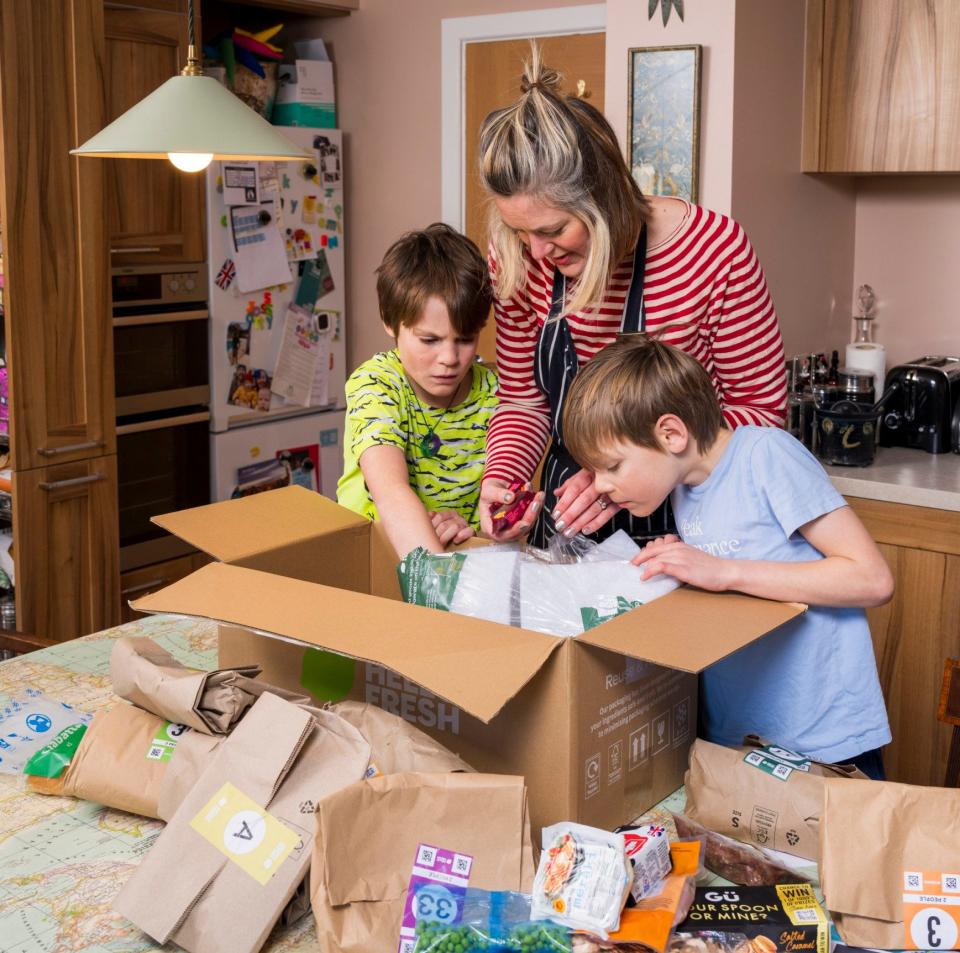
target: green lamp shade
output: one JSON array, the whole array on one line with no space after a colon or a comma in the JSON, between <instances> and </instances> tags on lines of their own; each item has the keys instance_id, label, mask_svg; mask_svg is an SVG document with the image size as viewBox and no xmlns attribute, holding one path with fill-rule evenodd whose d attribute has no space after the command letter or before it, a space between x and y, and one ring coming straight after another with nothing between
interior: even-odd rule
<instances>
[{"instance_id":1,"label":"green lamp shade","mask_svg":"<svg viewBox=\"0 0 960 953\"><path fill-rule=\"evenodd\" d=\"M86 142L70 153L83 156L166 159L169 153L207 153L218 159L279 160L302 160L311 158L310 154L281 135L265 120L214 79L207 76L179 75L170 79Z\"/></svg>"}]
</instances>

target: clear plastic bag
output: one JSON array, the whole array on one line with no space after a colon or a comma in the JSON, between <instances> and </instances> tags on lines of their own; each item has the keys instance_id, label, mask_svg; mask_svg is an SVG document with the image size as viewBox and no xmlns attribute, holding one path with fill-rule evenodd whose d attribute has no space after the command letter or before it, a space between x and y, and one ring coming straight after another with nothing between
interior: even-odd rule
<instances>
[{"instance_id":1,"label":"clear plastic bag","mask_svg":"<svg viewBox=\"0 0 960 953\"><path fill-rule=\"evenodd\" d=\"M79 725L86 726L92 720L92 715L76 710L68 704L49 698L36 689L27 689L22 696L12 699L0 708L0 773L20 774L29 760L43 749L48 748L54 756L59 742L67 743L66 735L73 735L74 748L82 736L75 726Z\"/></svg>"},{"instance_id":2,"label":"clear plastic bag","mask_svg":"<svg viewBox=\"0 0 960 953\"><path fill-rule=\"evenodd\" d=\"M491 892L469 888L462 899L457 923L444 923L429 919L417 919L414 953L474 953L479 950L488 953L569 953L572 948L572 932L565 927L546 921L530 921L531 904L529 895L505 891Z\"/></svg>"}]
</instances>

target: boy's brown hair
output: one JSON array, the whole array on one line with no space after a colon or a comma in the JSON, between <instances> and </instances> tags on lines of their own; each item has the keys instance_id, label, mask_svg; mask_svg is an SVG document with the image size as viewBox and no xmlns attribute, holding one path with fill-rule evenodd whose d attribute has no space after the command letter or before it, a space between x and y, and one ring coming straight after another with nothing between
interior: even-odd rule
<instances>
[{"instance_id":1,"label":"boy's brown hair","mask_svg":"<svg viewBox=\"0 0 960 953\"><path fill-rule=\"evenodd\" d=\"M627 442L647 448L659 449L654 430L657 422L664 414L674 414L683 421L701 453L710 448L725 425L714 385L703 366L694 358L682 351L642 334L630 334L622 337L601 351L576 374L567 396L563 417L564 444L577 462L589 469L595 469L602 459L604 449L613 442Z\"/></svg>"},{"instance_id":2,"label":"boy's brown hair","mask_svg":"<svg viewBox=\"0 0 960 953\"><path fill-rule=\"evenodd\" d=\"M401 326L411 327L419 320L430 297L436 297L444 302L456 334L472 337L477 335L486 323L493 299L487 266L477 247L470 239L443 223L435 223L422 230L408 232L389 247L377 272L377 292L382 322L396 335Z\"/></svg>"}]
</instances>

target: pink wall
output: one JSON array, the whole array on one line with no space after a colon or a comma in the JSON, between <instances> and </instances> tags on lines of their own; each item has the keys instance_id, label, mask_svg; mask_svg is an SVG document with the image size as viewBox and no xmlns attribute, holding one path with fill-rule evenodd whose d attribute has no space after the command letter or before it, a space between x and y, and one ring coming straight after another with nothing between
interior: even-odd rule
<instances>
[{"instance_id":1,"label":"pink wall","mask_svg":"<svg viewBox=\"0 0 960 953\"><path fill-rule=\"evenodd\" d=\"M856 215L856 244L850 300L855 301L856 288L863 283L871 284L878 298L874 338L886 346L888 367L926 354L960 355L960 277L958 273L958 224L960 220L960 182L955 176L868 176L857 180Z\"/></svg>"},{"instance_id":2,"label":"pink wall","mask_svg":"<svg viewBox=\"0 0 960 953\"><path fill-rule=\"evenodd\" d=\"M311 30L329 43L336 66L338 114L345 132L347 284L349 314L348 361L351 368L389 344L378 316L374 272L389 244L406 230L426 225L441 218L441 19L575 5L581 0L363 0L361 8L347 17L320 20Z\"/></svg>"}]
</instances>

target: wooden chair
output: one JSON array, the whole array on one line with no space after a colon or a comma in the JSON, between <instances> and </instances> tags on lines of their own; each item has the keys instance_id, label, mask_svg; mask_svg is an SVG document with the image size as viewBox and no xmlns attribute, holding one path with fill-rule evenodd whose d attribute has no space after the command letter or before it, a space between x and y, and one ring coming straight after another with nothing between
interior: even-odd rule
<instances>
[{"instance_id":1,"label":"wooden chair","mask_svg":"<svg viewBox=\"0 0 960 953\"><path fill-rule=\"evenodd\" d=\"M45 637L23 632L9 631L0 631L0 660L5 660L12 657L25 654L57 644L56 642Z\"/></svg>"},{"instance_id":2,"label":"wooden chair","mask_svg":"<svg viewBox=\"0 0 960 953\"><path fill-rule=\"evenodd\" d=\"M937 715L938 720L953 727L944 785L948 787L960 787L960 659L945 659L943 681Z\"/></svg>"}]
</instances>

